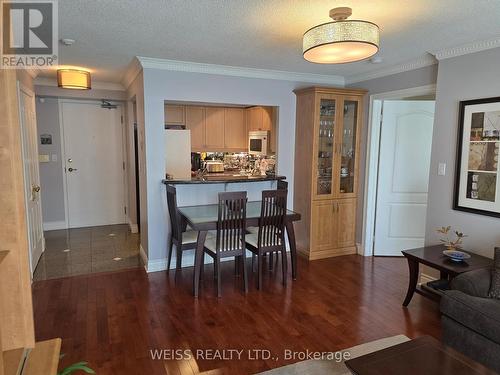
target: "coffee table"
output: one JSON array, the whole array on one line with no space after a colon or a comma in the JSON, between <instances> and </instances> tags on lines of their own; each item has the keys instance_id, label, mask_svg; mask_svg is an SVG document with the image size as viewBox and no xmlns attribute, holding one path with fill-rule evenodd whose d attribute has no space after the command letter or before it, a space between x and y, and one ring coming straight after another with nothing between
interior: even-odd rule
<instances>
[{"instance_id":1,"label":"coffee table","mask_svg":"<svg viewBox=\"0 0 500 375\"><path fill-rule=\"evenodd\" d=\"M435 339L429 336L423 336L416 339L346 361L345 364L353 374L358 375L473 375L478 374L489 375L497 374L496 373L453 349L444 345Z\"/></svg>"},{"instance_id":2,"label":"coffee table","mask_svg":"<svg viewBox=\"0 0 500 375\"><path fill-rule=\"evenodd\" d=\"M407 258L410 276L408 289L406 297L402 306L408 306L415 292L424 296L435 299L441 298L438 294L430 292L422 288L417 286L419 275L419 265L420 263L440 271L440 277L441 281L447 281L462 273L478 269L491 267L494 260L468 252L472 256L468 260L460 262L455 262L441 253L446 249L441 244L435 246L431 246L402 251L403 255Z\"/></svg>"}]
</instances>

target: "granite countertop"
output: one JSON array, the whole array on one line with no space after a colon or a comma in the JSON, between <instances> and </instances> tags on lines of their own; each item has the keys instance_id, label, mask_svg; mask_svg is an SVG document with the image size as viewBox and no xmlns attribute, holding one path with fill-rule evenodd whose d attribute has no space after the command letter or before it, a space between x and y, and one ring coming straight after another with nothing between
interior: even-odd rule
<instances>
[{"instance_id":1,"label":"granite countertop","mask_svg":"<svg viewBox=\"0 0 500 375\"><path fill-rule=\"evenodd\" d=\"M272 175L259 176L254 176L240 175L236 172L210 173L206 174L203 179L195 177L191 177L191 179L164 179L161 181L165 184L205 184L226 183L253 182L284 180L287 178L284 176Z\"/></svg>"}]
</instances>

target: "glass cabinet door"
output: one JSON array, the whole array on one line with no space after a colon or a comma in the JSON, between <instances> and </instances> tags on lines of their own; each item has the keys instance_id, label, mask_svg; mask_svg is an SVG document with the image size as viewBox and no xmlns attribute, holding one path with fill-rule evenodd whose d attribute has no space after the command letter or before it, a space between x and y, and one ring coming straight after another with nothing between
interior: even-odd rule
<instances>
[{"instance_id":1,"label":"glass cabinet door","mask_svg":"<svg viewBox=\"0 0 500 375\"><path fill-rule=\"evenodd\" d=\"M335 153L334 150L335 125L336 113L336 99L332 98L321 98L319 104L319 125L317 128L315 137L317 137L317 158L316 195L318 197L332 195L333 190L332 181L332 177Z\"/></svg>"},{"instance_id":2,"label":"glass cabinet door","mask_svg":"<svg viewBox=\"0 0 500 375\"><path fill-rule=\"evenodd\" d=\"M342 126L339 142L340 142L340 166L338 171L340 178L339 195L350 194L355 193L356 160L357 130L359 125L358 120L359 101L356 99L346 99L343 101Z\"/></svg>"}]
</instances>

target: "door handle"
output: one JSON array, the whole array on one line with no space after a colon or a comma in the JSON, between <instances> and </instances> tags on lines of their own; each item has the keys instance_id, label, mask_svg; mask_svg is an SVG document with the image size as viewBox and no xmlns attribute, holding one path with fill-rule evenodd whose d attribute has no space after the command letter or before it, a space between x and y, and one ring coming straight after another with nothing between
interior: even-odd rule
<instances>
[{"instance_id":1,"label":"door handle","mask_svg":"<svg viewBox=\"0 0 500 375\"><path fill-rule=\"evenodd\" d=\"M68 170L70 172L77 171L77 168L75 168L69 167Z\"/></svg>"}]
</instances>

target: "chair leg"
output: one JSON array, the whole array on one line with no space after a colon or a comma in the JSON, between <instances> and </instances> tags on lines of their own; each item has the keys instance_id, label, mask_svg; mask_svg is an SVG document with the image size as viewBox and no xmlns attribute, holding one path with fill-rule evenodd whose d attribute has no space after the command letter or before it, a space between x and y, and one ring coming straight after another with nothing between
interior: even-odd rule
<instances>
[{"instance_id":1,"label":"chair leg","mask_svg":"<svg viewBox=\"0 0 500 375\"><path fill-rule=\"evenodd\" d=\"M257 285L257 289L261 289L262 282L262 278L263 260L263 254L259 252L258 257L258 272Z\"/></svg>"},{"instance_id":2,"label":"chair leg","mask_svg":"<svg viewBox=\"0 0 500 375\"><path fill-rule=\"evenodd\" d=\"M179 245L177 242L176 247L176 271L178 271L181 269L182 261L182 244Z\"/></svg>"},{"instance_id":3,"label":"chair leg","mask_svg":"<svg viewBox=\"0 0 500 375\"><path fill-rule=\"evenodd\" d=\"M283 249L281 250L282 264L283 285L286 286L287 282L287 260L286 249L283 245Z\"/></svg>"},{"instance_id":4,"label":"chair leg","mask_svg":"<svg viewBox=\"0 0 500 375\"><path fill-rule=\"evenodd\" d=\"M272 271L273 269L273 264L274 252L270 252L268 256L268 261L269 271Z\"/></svg>"},{"instance_id":5,"label":"chair leg","mask_svg":"<svg viewBox=\"0 0 500 375\"><path fill-rule=\"evenodd\" d=\"M221 271L220 258L218 255L215 260L217 263L217 296L220 297L221 297Z\"/></svg>"},{"instance_id":6,"label":"chair leg","mask_svg":"<svg viewBox=\"0 0 500 375\"><path fill-rule=\"evenodd\" d=\"M169 272L170 268L172 255L173 249L173 239L171 235L170 239L168 248L169 248L168 256L167 267L167 273Z\"/></svg>"},{"instance_id":7,"label":"chair leg","mask_svg":"<svg viewBox=\"0 0 500 375\"><path fill-rule=\"evenodd\" d=\"M239 276L240 274L240 268L239 270L240 262L240 258L241 257L237 256L236 255L234 265L235 269L234 267L234 272L235 276Z\"/></svg>"},{"instance_id":8,"label":"chair leg","mask_svg":"<svg viewBox=\"0 0 500 375\"><path fill-rule=\"evenodd\" d=\"M200 272L200 281L203 280L203 276L205 265L205 252L203 252L202 257L201 267Z\"/></svg>"},{"instance_id":9,"label":"chair leg","mask_svg":"<svg viewBox=\"0 0 500 375\"><path fill-rule=\"evenodd\" d=\"M246 261L246 257L244 253L240 258L241 259L241 263L243 279L244 292L247 293L248 293L248 281L247 276Z\"/></svg>"},{"instance_id":10,"label":"chair leg","mask_svg":"<svg viewBox=\"0 0 500 375\"><path fill-rule=\"evenodd\" d=\"M255 261L256 255L252 253L252 273L256 272L255 271Z\"/></svg>"},{"instance_id":11,"label":"chair leg","mask_svg":"<svg viewBox=\"0 0 500 375\"><path fill-rule=\"evenodd\" d=\"M215 258L214 261L214 280L217 280L218 276L218 263Z\"/></svg>"}]
</instances>

